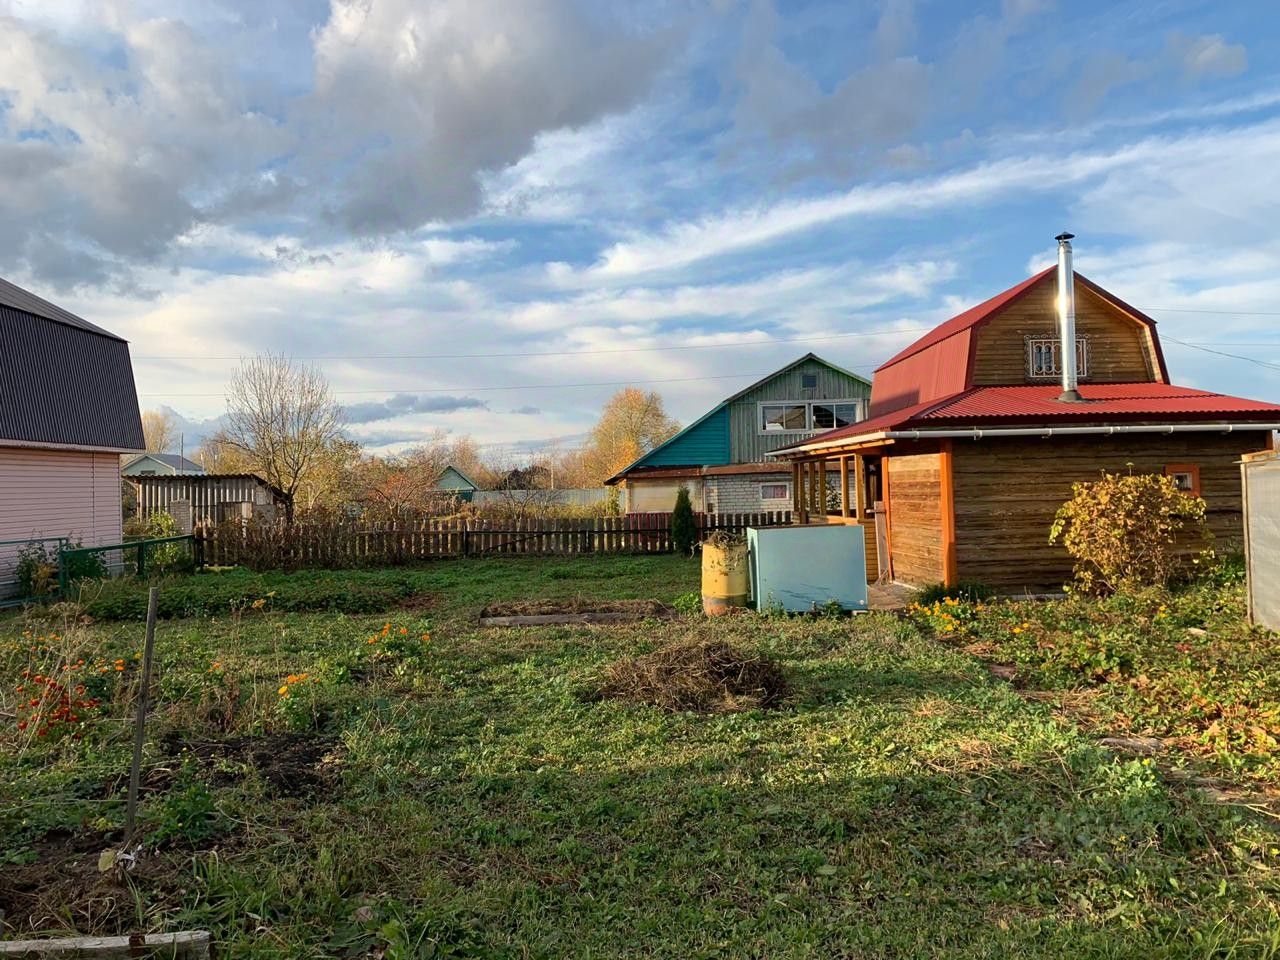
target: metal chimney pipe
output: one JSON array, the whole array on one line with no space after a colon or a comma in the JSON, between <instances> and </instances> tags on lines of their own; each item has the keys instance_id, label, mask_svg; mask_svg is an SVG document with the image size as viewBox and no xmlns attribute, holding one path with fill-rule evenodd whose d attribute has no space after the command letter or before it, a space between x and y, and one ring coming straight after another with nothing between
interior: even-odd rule
<instances>
[{"instance_id":1,"label":"metal chimney pipe","mask_svg":"<svg viewBox=\"0 0 1280 960\"><path fill-rule=\"evenodd\" d=\"M1075 324L1074 274L1072 260L1072 234L1065 232L1055 237L1058 242L1057 299L1060 341L1060 366L1062 377L1062 392L1058 399L1061 402L1081 402L1082 398L1078 390L1078 381Z\"/></svg>"}]
</instances>

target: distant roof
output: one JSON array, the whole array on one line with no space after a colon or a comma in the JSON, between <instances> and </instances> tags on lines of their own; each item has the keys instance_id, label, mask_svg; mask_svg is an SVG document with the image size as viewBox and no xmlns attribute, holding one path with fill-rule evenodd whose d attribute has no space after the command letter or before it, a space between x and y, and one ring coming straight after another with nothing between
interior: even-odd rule
<instances>
[{"instance_id":1,"label":"distant roof","mask_svg":"<svg viewBox=\"0 0 1280 960\"><path fill-rule=\"evenodd\" d=\"M890 431L970 426L983 427L1073 423L1116 423L1142 421L1203 422L1280 422L1280 405L1157 382L1078 385L1084 402L1066 403L1059 401L1060 384L976 387L936 400L900 409L813 437L809 437L774 453L783 453L796 447L868 437Z\"/></svg>"},{"instance_id":2,"label":"distant roof","mask_svg":"<svg viewBox=\"0 0 1280 960\"><path fill-rule=\"evenodd\" d=\"M437 483L451 472L474 489L479 489L479 486L469 477L458 468L450 464L445 467L437 478Z\"/></svg>"},{"instance_id":3,"label":"distant roof","mask_svg":"<svg viewBox=\"0 0 1280 960\"><path fill-rule=\"evenodd\" d=\"M629 472L641 466L656 453L689 433L722 409L738 400L773 379L808 361L816 362L870 386L871 381L860 375L832 363L818 356L811 351L754 382L717 404L707 412L604 481L604 485L611 486L621 481Z\"/></svg>"},{"instance_id":4,"label":"distant roof","mask_svg":"<svg viewBox=\"0 0 1280 960\"><path fill-rule=\"evenodd\" d=\"M177 454L152 452L141 454L132 458L124 465L124 470L145 458L150 458L177 470L190 473L204 474L204 468L199 464Z\"/></svg>"},{"instance_id":5,"label":"distant roof","mask_svg":"<svg viewBox=\"0 0 1280 960\"><path fill-rule=\"evenodd\" d=\"M140 451L145 448L128 344L122 339L6 281L0 279L0 444L67 447L122 453Z\"/></svg>"}]
</instances>

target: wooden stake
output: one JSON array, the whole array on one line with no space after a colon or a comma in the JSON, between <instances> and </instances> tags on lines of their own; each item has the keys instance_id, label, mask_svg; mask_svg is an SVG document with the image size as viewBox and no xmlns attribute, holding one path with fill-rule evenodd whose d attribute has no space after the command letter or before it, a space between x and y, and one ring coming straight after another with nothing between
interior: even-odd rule
<instances>
[{"instance_id":1,"label":"wooden stake","mask_svg":"<svg viewBox=\"0 0 1280 960\"><path fill-rule=\"evenodd\" d=\"M125 832L122 848L127 849L133 838L136 826L137 801L140 783L140 771L145 734L145 724L149 703L150 682L153 656L158 596L158 587L151 586L149 592L140 690L138 695L134 745L127 802Z\"/></svg>"}]
</instances>

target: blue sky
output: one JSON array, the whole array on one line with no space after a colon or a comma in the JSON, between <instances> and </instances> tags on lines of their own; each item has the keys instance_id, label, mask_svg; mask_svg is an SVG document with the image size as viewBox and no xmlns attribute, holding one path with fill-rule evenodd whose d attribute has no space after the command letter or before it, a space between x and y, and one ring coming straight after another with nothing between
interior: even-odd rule
<instances>
[{"instance_id":1,"label":"blue sky","mask_svg":"<svg viewBox=\"0 0 1280 960\"><path fill-rule=\"evenodd\" d=\"M922 331L1050 262L1059 230L1076 232L1077 268L1159 321L1173 378L1190 385L1280 401L1280 23L1269 3L878 0L874 2L581 3L570 0L335 0L331 3L0 2L0 272L131 339L142 405L177 410L194 438L219 412L235 358L268 350L316 360L349 410L352 434L377 449L402 449L441 429L513 452L577 443L610 393L623 383L651 386L686 423L745 383L809 350L865 374Z\"/></svg>"}]
</instances>

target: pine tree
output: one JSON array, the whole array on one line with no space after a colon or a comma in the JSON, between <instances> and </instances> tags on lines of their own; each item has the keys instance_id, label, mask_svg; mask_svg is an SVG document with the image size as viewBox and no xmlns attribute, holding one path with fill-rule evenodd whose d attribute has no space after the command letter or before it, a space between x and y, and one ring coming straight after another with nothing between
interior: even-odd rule
<instances>
[{"instance_id":1,"label":"pine tree","mask_svg":"<svg viewBox=\"0 0 1280 960\"><path fill-rule=\"evenodd\" d=\"M682 485L678 491L671 517L671 535L675 551L680 554L690 555L697 540L697 528L688 488Z\"/></svg>"}]
</instances>

